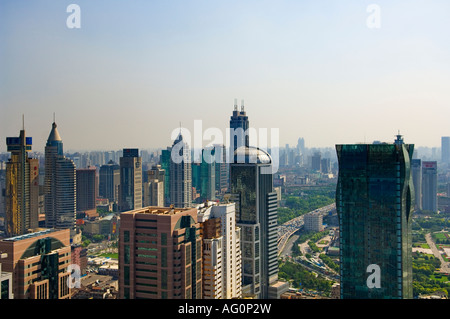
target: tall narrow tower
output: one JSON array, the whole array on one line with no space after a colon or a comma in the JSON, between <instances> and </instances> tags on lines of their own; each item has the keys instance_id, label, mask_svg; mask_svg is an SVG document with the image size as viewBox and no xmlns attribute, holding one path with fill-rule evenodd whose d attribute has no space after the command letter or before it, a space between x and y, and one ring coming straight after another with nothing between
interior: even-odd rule
<instances>
[{"instance_id":1,"label":"tall narrow tower","mask_svg":"<svg viewBox=\"0 0 450 319\"><path fill-rule=\"evenodd\" d=\"M22 129L19 137L6 137L7 150L11 153L11 157L6 165L6 181L5 185L6 216L6 232L8 236L13 236L25 234L31 229L38 227L38 198L39 194L38 177L38 159L32 159L27 156L32 147L32 137L26 137L25 129Z\"/></svg>"},{"instance_id":2,"label":"tall narrow tower","mask_svg":"<svg viewBox=\"0 0 450 319\"><path fill-rule=\"evenodd\" d=\"M76 211L76 168L74 162L63 155L63 144L55 122L53 122L51 131L48 138L45 148L45 165L44 196L45 220L47 228L59 228L57 229L68 228L75 231Z\"/></svg>"},{"instance_id":3,"label":"tall narrow tower","mask_svg":"<svg viewBox=\"0 0 450 319\"><path fill-rule=\"evenodd\" d=\"M123 155L120 159L120 175L119 198L119 208L121 212L142 208L142 159L139 155L139 149L123 149Z\"/></svg>"},{"instance_id":4,"label":"tall narrow tower","mask_svg":"<svg viewBox=\"0 0 450 319\"><path fill-rule=\"evenodd\" d=\"M192 207L192 174L191 155L189 146L185 140L184 142L181 132L180 132L171 149L170 170L170 204L177 208L187 208Z\"/></svg>"},{"instance_id":5,"label":"tall narrow tower","mask_svg":"<svg viewBox=\"0 0 450 319\"><path fill-rule=\"evenodd\" d=\"M249 122L248 117L244 109L244 102L242 99L241 107L239 111L236 99L235 101L233 113L230 119L230 141L231 145L229 145L230 149L230 156L234 157L234 152L240 147L245 146L249 147L249 138L248 134ZM229 161L232 162L233 158Z\"/></svg>"}]
</instances>

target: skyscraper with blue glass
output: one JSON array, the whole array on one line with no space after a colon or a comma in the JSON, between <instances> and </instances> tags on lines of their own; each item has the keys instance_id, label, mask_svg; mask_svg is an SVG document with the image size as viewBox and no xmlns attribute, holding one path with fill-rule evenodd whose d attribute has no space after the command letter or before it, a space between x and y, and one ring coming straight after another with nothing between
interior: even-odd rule
<instances>
[{"instance_id":1,"label":"skyscraper with blue glass","mask_svg":"<svg viewBox=\"0 0 450 319\"><path fill-rule=\"evenodd\" d=\"M340 234L340 286L342 299L387 299L412 298L412 246L411 223L414 206L414 190L411 171L411 161L414 145L405 143L399 134L395 143L336 145L336 149L339 163L339 172L336 195L336 206L339 220Z\"/></svg>"}]
</instances>

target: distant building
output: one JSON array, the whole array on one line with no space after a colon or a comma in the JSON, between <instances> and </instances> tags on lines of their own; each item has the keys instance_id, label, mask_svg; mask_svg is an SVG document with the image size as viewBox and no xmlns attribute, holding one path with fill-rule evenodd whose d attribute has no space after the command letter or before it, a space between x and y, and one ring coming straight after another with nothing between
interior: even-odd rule
<instances>
[{"instance_id":1,"label":"distant building","mask_svg":"<svg viewBox=\"0 0 450 319\"><path fill-rule=\"evenodd\" d=\"M317 171L321 171L321 153L319 152L315 152L311 159L311 165L312 169Z\"/></svg>"},{"instance_id":2,"label":"distant building","mask_svg":"<svg viewBox=\"0 0 450 319\"><path fill-rule=\"evenodd\" d=\"M38 176L39 174L39 164L38 159L33 159L28 157L28 152L30 152L32 147L32 137L26 137L25 129L22 129L19 137L6 137L7 152L11 152L11 157L6 164L5 195L6 209L5 224L5 228L7 236L15 236L25 234L30 230L38 227L39 188Z\"/></svg>"},{"instance_id":3,"label":"distant building","mask_svg":"<svg viewBox=\"0 0 450 319\"><path fill-rule=\"evenodd\" d=\"M96 197L98 186L97 187L96 167L88 167L90 168L78 169L76 171L76 180L77 186L76 190L77 202L77 211L82 211L94 209L96 208Z\"/></svg>"},{"instance_id":4,"label":"distant building","mask_svg":"<svg viewBox=\"0 0 450 319\"><path fill-rule=\"evenodd\" d=\"M159 165L154 165L151 169L147 171L148 176L147 178L147 182L143 183L143 207L152 206L164 207L164 191L165 187L164 183L165 179L165 170Z\"/></svg>"},{"instance_id":5,"label":"distant building","mask_svg":"<svg viewBox=\"0 0 450 319\"><path fill-rule=\"evenodd\" d=\"M411 172L413 180L414 187L415 201L415 210L418 211L422 210L422 166L421 159L412 159L411 164Z\"/></svg>"},{"instance_id":6,"label":"distant building","mask_svg":"<svg viewBox=\"0 0 450 319\"><path fill-rule=\"evenodd\" d=\"M335 145L339 163L339 173L336 194L336 207L339 220L340 240L340 299L409 299L413 298L412 277L412 214L414 210L413 183L409 167L415 145L403 144L403 140L399 134L394 144L361 144ZM378 282L369 277L373 272L375 277L380 274Z\"/></svg>"},{"instance_id":7,"label":"distant building","mask_svg":"<svg viewBox=\"0 0 450 319\"><path fill-rule=\"evenodd\" d=\"M0 251L7 254L6 260L2 260L2 269L13 274L13 293L15 299L69 299L71 294L68 279L70 275L68 268L71 263L70 229L46 229L23 235L0 240Z\"/></svg>"},{"instance_id":8,"label":"distant building","mask_svg":"<svg viewBox=\"0 0 450 319\"><path fill-rule=\"evenodd\" d=\"M442 163L450 163L450 136L445 136L441 137L441 159Z\"/></svg>"},{"instance_id":9,"label":"distant building","mask_svg":"<svg viewBox=\"0 0 450 319\"><path fill-rule=\"evenodd\" d=\"M107 198L110 202L117 203L119 198L120 172L120 166L112 161L107 164L101 166L99 172L99 196L103 198Z\"/></svg>"},{"instance_id":10,"label":"distant building","mask_svg":"<svg viewBox=\"0 0 450 319\"><path fill-rule=\"evenodd\" d=\"M309 213L304 215L304 227L306 231L310 231L319 232L324 230L323 221L323 217L321 214L317 213Z\"/></svg>"},{"instance_id":11,"label":"distant building","mask_svg":"<svg viewBox=\"0 0 450 319\"><path fill-rule=\"evenodd\" d=\"M438 210L437 199L437 161L423 161L422 164L422 206L423 210L436 212Z\"/></svg>"},{"instance_id":12,"label":"distant building","mask_svg":"<svg viewBox=\"0 0 450 319\"><path fill-rule=\"evenodd\" d=\"M122 212L142 208L142 161L138 149L123 149L123 155L120 159L120 176L119 199L119 210Z\"/></svg>"},{"instance_id":13,"label":"distant building","mask_svg":"<svg viewBox=\"0 0 450 319\"><path fill-rule=\"evenodd\" d=\"M145 207L140 209L121 213L121 222L119 240L119 279L120 299L202 299L202 241L200 233L200 225L197 220L197 208L177 208Z\"/></svg>"}]
</instances>

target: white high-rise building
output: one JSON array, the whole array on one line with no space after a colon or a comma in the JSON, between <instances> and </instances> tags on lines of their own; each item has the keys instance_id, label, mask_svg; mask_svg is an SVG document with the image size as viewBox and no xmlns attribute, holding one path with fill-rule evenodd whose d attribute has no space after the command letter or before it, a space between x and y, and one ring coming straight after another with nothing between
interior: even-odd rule
<instances>
[{"instance_id":1,"label":"white high-rise building","mask_svg":"<svg viewBox=\"0 0 450 319\"><path fill-rule=\"evenodd\" d=\"M242 293L241 288L242 284L241 261L240 236L240 228L236 227L235 212L235 203L220 204L213 202L209 202L198 206L198 221L203 224L203 299L229 299L242 297Z\"/></svg>"}]
</instances>

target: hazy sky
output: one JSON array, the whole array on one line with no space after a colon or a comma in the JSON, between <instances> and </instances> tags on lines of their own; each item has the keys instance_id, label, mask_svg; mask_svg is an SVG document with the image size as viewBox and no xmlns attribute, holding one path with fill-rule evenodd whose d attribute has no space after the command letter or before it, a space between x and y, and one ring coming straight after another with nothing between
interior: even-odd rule
<instances>
[{"instance_id":1,"label":"hazy sky","mask_svg":"<svg viewBox=\"0 0 450 319\"><path fill-rule=\"evenodd\" d=\"M34 150L42 150L51 128L54 112L65 150L75 150L167 147L172 144L171 132L181 125L193 131L194 120L203 120L203 129L212 127L227 129L235 98L244 99L251 126L257 128L279 128L280 145L296 145L298 137L304 137L307 147L332 147L338 143L370 142L377 140L391 142L399 129L406 142L422 146L440 146L441 136L450 136L450 0L399 1L353 0L343 1L185 0L136 1L112 0L29 1L1 0L0 8L0 152L6 151L5 136L18 136L24 113L26 134L33 137ZM80 28L68 28L66 21L70 14L65 10L72 2L80 6ZM379 28L369 28L368 19L379 23ZM380 12L367 10L374 3Z\"/></svg>"}]
</instances>

